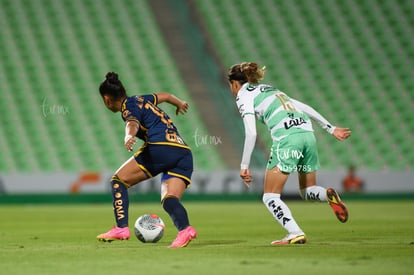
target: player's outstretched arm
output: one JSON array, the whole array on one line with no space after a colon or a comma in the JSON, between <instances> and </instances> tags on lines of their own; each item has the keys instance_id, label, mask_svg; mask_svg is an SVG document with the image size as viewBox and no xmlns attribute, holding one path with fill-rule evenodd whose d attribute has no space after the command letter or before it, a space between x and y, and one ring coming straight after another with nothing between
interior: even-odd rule
<instances>
[{"instance_id":1,"label":"player's outstretched arm","mask_svg":"<svg viewBox=\"0 0 414 275\"><path fill-rule=\"evenodd\" d=\"M165 92L158 92L160 93L156 93L158 100L159 103L166 102L175 106L176 106L176 115L180 114L178 113L184 114L187 112L189 105L186 101L184 101L173 95L169 93Z\"/></svg>"},{"instance_id":2,"label":"player's outstretched arm","mask_svg":"<svg viewBox=\"0 0 414 275\"><path fill-rule=\"evenodd\" d=\"M310 106L299 101L294 99L290 99L294 104L294 106L299 108L299 110L300 110L306 114L311 118L317 122L324 129L329 133L332 135L336 127L329 123L327 119L323 117L320 113Z\"/></svg>"}]
</instances>

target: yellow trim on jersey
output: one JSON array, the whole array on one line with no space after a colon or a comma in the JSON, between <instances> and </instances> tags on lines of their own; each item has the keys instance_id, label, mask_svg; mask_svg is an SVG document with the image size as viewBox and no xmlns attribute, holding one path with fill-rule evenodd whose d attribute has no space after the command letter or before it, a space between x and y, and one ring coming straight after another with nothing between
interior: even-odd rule
<instances>
[{"instance_id":1,"label":"yellow trim on jersey","mask_svg":"<svg viewBox=\"0 0 414 275\"><path fill-rule=\"evenodd\" d=\"M154 97L154 105L158 105L158 98L156 94L155 93L151 95L155 96Z\"/></svg>"},{"instance_id":2,"label":"yellow trim on jersey","mask_svg":"<svg viewBox=\"0 0 414 275\"><path fill-rule=\"evenodd\" d=\"M121 112L123 112L126 108L126 102L128 98L127 96L123 101L121 105Z\"/></svg>"},{"instance_id":3,"label":"yellow trim on jersey","mask_svg":"<svg viewBox=\"0 0 414 275\"><path fill-rule=\"evenodd\" d=\"M189 146L171 142L148 142L148 144L155 145L166 145L179 147L184 148L190 150L191 150Z\"/></svg>"},{"instance_id":4,"label":"yellow trim on jersey","mask_svg":"<svg viewBox=\"0 0 414 275\"><path fill-rule=\"evenodd\" d=\"M141 125L141 122L139 125L142 131L147 132L148 132L148 128L145 127Z\"/></svg>"},{"instance_id":5,"label":"yellow trim on jersey","mask_svg":"<svg viewBox=\"0 0 414 275\"><path fill-rule=\"evenodd\" d=\"M191 179L188 178L180 174L179 174L172 172L167 172L167 174L172 176L180 178L186 180L188 182L187 187L190 186L191 182Z\"/></svg>"},{"instance_id":6,"label":"yellow trim on jersey","mask_svg":"<svg viewBox=\"0 0 414 275\"><path fill-rule=\"evenodd\" d=\"M132 121L137 122L140 126L141 124L139 120L138 121L135 117L131 117L127 119L126 118L125 123L126 123L130 121Z\"/></svg>"}]
</instances>

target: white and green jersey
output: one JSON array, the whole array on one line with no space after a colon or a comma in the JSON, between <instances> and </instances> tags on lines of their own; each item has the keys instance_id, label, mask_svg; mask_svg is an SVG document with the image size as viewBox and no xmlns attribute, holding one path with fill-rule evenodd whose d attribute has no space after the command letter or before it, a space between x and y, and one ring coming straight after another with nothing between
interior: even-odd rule
<instances>
[{"instance_id":1,"label":"white and green jersey","mask_svg":"<svg viewBox=\"0 0 414 275\"><path fill-rule=\"evenodd\" d=\"M245 83L240 89L237 95L236 102L240 113L243 118L245 129L245 142L241 168L246 169L250 162L251 153L252 153L256 137L256 126L253 118L251 120L249 115L254 115L268 127L273 141L278 142L292 134L304 132L313 132L311 118L316 121L327 131L332 134L335 128L321 115L311 107L301 102L291 98L281 91L271 86L263 84L253 84Z\"/></svg>"},{"instance_id":2,"label":"white and green jersey","mask_svg":"<svg viewBox=\"0 0 414 275\"><path fill-rule=\"evenodd\" d=\"M314 118L329 132L333 131L332 127L329 122L321 116L314 110L310 107L296 100L289 98L286 94L271 86L262 84L257 85L245 83L241 88L236 100L239 111L242 117L248 114L256 115L257 119L266 124L274 141L279 141L290 134L313 131L311 119L308 115L310 111L314 111L309 115Z\"/></svg>"}]
</instances>

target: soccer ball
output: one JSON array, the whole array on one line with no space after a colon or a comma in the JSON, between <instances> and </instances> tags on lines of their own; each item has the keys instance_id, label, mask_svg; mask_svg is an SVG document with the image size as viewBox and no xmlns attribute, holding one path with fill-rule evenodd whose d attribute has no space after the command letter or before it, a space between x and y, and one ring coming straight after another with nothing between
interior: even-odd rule
<instances>
[{"instance_id":1,"label":"soccer ball","mask_svg":"<svg viewBox=\"0 0 414 275\"><path fill-rule=\"evenodd\" d=\"M134 226L135 235L141 242L146 243L150 242L154 243L159 241L163 236L165 227L164 223L160 217L154 214L144 214L137 219Z\"/></svg>"}]
</instances>

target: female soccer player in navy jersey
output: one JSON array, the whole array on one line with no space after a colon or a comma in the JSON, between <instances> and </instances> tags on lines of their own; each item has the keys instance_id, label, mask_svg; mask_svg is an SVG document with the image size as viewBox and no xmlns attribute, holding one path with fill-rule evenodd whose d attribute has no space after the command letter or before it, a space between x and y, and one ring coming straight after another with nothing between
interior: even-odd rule
<instances>
[{"instance_id":1,"label":"female soccer player in navy jersey","mask_svg":"<svg viewBox=\"0 0 414 275\"><path fill-rule=\"evenodd\" d=\"M301 194L304 200L329 202L339 221L346 222L348 218L348 212L346 207L335 190L331 188L326 189L316 184L316 171L319 167L317 147L312 125L310 118L314 119L329 133L339 140L344 140L351 135L350 129L333 126L321 115L308 105L289 97L281 91L269 85L259 84L264 75L265 68L259 69L258 64L254 62L245 62L231 66L228 72L228 79L231 91L236 97L236 103L243 120L245 131L245 139L240 174L246 185L250 185L252 181L252 176L249 169L250 159L257 138L255 116L266 125L272 138L273 142L265 176L263 202L275 219L288 233L283 239L271 242L272 245L293 244L306 244L306 238L305 234L296 222L288 207L281 199L281 193L290 173L297 171L299 176L299 185Z\"/></svg>"},{"instance_id":2,"label":"female soccer player in navy jersey","mask_svg":"<svg viewBox=\"0 0 414 275\"><path fill-rule=\"evenodd\" d=\"M190 225L187 212L180 200L186 188L190 185L193 168L193 162L191 150L180 136L177 129L168 115L158 107L159 103L166 102L176 106L176 114L186 114L189 105L171 94L163 92L139 96L127 96L125 89L116 72L108 72L104 81L100 84L99 91L106 107L113 112L122 112L122 118L125 122L125 136L124 143L127 150L132 151L137 138L144 140L144 145L128 160L119 168L111 179L114 213L116 224L114 228L105 233L98 235L97 239L101 241L126 240L131 236L128 226L128 209L129 205L128 194L128 188L144 180L162 173L161 192L161 199L163 207L169 215L179 232L176 238L168 248L186 247L192 239L197 238L197 231Z\"/></svg>"}]
</instances>

